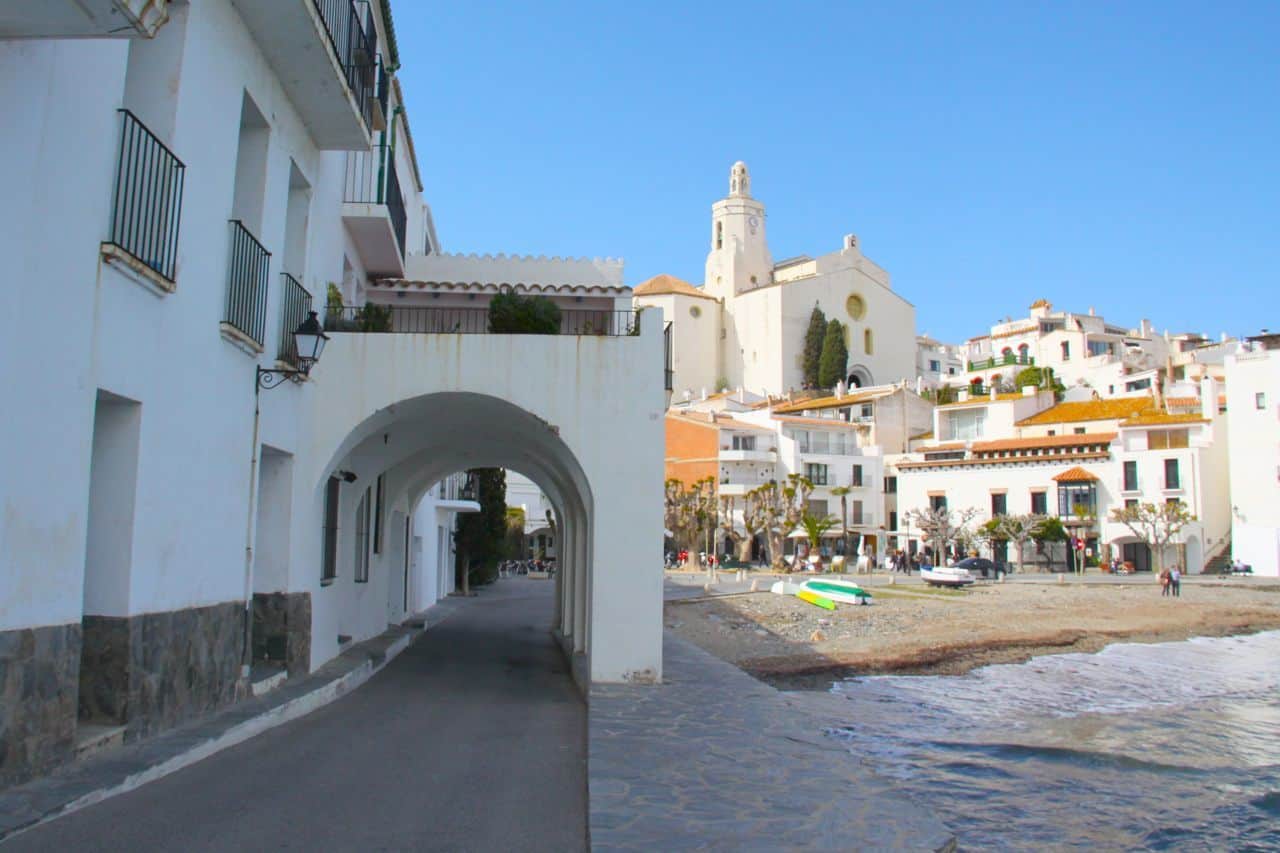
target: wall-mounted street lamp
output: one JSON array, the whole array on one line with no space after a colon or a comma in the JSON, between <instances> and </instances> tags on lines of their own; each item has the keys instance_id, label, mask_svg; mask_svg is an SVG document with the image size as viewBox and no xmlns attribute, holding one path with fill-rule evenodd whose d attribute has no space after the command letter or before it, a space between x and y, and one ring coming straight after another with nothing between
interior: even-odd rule
<instances>
[{"instance_id":1,"label":"wall-mounted street lamp","mask_svg":"<svg viewBox=\"0 0 1280 853\"><path fill-rule=\"evenodd\" d=\"M307 318L298 326L294 333L297 370L293 370L257 368L256 389L270 389L280 384L287 379L296 382L304 382L315 363L319 360L328 338L317 318L317 312L310 311Z\"/></svg>"}]
</instances>

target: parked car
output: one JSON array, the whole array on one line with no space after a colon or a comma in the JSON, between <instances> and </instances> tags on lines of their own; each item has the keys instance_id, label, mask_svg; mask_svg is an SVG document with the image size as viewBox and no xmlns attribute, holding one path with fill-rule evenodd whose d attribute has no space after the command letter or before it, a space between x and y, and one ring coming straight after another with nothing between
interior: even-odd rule
<instances>
[{"instance_id":1,"label":"parked car","mask_svg":"<svg viewBox=\"0 0 1280 853\"><path fill-rule=\"evenodd\" d=\"M1011 572L1009 568L1005 563L996 563L989 559L978 557L969 557L955 563L955 567L967 569L972 574L979 574L982 578L995 577Z\"/></svg>"}]
</instances>

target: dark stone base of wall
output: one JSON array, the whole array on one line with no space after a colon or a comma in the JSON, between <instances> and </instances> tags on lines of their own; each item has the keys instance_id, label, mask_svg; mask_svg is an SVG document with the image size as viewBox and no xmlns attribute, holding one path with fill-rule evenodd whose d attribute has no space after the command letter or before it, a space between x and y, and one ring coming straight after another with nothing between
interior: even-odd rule
<instances>
[{"instance_id":1,"label":"dark stone base of wall","mask_svg":"<svg viewBox=\"0 0 1280 853\"><path fill-rule=\"evenodd\" d=\"M231 703L247 695L248 685L241 675L245 612L242 601L211 606L125 617L86 615L80 624L0 632L0 787L6 787L44 773L73 756L78 722L125 726L125 741L146 736Z\"/></svg>"},{"instance_id":2,"label":"dark stone base of wall","mask_svg":"<svg viewBox=\"0 0 1280 853\"><path fill-rule=\"evenodd\" d=\"M77 675L80 661L81 633L80 623L0 632L0 788L15 784L47 771L70 758L74 747L76 727Z\"/></svg>"},{"instance_id":3,"label":"dark stone base of wall","mask_svg":"<svg viewBox=\"0 0 1280 853\"><path fill-rule=\"evenodd\" d=\"M253 600L253 661L268 661L285 665L290 677L308 674L310 667L311 643L311 598L309 592L277 593L255 593Z\"/></svg>"},{"instance_id":4,"label":"dark stone base of wall","mask_svg":"<svg viewBox=\"0 0 1280 853\"><path fill-rule=\"evenodd\" d=\"M245 612L242 602L228 602L212 606L140 615L129 618L129 685L126 739L132 739L170 727L184 720L223 706L243 697L248 686L240 678Z\"/></svg>"}]
</instances>

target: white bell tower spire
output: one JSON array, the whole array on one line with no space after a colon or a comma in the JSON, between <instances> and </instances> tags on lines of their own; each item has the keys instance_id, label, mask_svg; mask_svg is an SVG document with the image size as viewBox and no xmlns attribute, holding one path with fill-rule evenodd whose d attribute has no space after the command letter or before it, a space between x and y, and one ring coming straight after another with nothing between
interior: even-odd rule
<instances>
[{"instance_id":1,"label":"white bell tower spire","mask_svg":"<svg viewBox=\"0 0 1280 853\"><path fill-rule=\"evenodd\" d=\"M768 249L765 231L765 206L750 196L750 173L745 163L739 160L731 168L729 178L729 195L713 205L711 245L706 264L705 292L718 298L731 299L736 295L771 283L773 263Z\"/></svg>"}]
</instances>

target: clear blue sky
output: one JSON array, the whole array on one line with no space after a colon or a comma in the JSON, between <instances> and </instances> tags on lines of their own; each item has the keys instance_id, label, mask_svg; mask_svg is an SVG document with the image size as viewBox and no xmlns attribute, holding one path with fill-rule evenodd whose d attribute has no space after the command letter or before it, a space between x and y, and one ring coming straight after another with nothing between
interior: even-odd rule
<instances>
[{"instance_id":1,"label":"clear blue sky","mask_svg":"<svg viewBox=\"0 0 1280 853\"><path fill-rule=\"evenodd\" d=\"M726 193L729 165L742 158L752 170L753 194L766 204L773 257L836 251L845 232L858 233L864 253L891 272L895 289L917 306L918 331L960 341L1043 296L1062 308L1097 311L1128 326L1148 316L1162 329L1240 334L1280 328L1280 2L1131 2L894 4L707 2L485 4L395 0L404 87L427 192L445 250L624 257L628 285L665 271L700 285L709 238L709 206Z\"/></svg>"}]
</instances>

